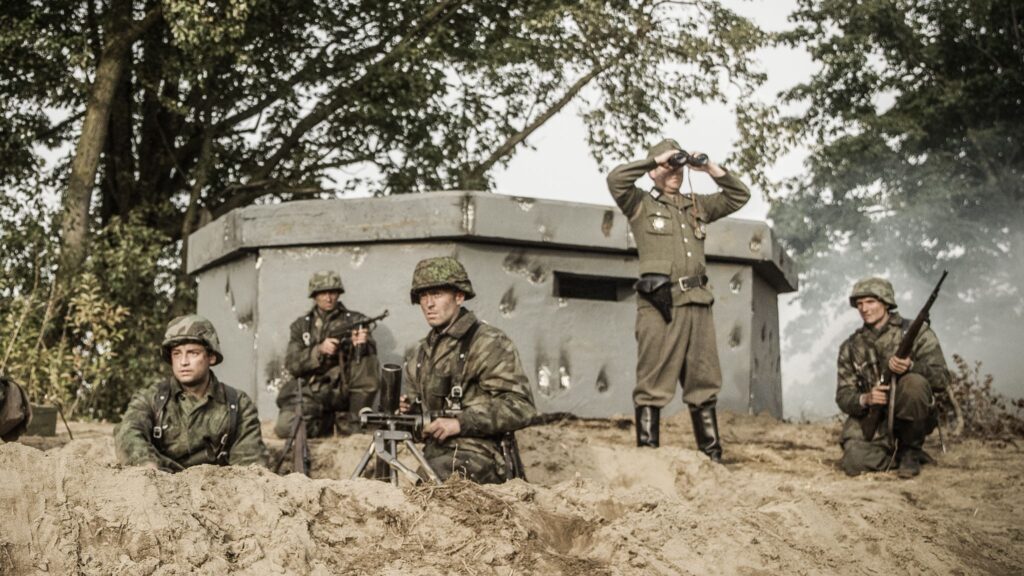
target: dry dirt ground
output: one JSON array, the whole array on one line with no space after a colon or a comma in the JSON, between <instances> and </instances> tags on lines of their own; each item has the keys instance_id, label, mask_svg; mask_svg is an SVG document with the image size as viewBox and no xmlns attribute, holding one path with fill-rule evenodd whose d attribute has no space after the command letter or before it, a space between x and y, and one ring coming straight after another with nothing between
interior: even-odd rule
<instances>
[{"instance_id":1,"label":"dry dirt ground","mask_svg":"<svg viewBox=\"0 0 1024 576\"><path fill-rule=\"evenodd\" d=\"M890 473L848 479L835 467L837 424L783 424L768 417L722 416L726 464L715 465L693 450L688 418L681 414L665 421L661 450L636 449L628 420L566 421L530 428L519 435L531 482L482 487L455 481L440 487L399 488L369 480L348 480L369 437L361 435L318 441L313 447L314 479L292 474L280 477L264 469L200 467L175 475L115 465L109 424L72 424L76 440L31 438L0 446L0 574L124 574L128 575L227 574L547 575L658 574L1023 574L1024 566L1024 461L1021 446L1013 441L956 443L942 456L934 438L926 448L940 460L915 480L901 481ZM282 442L271 440L272 451L280 451Z\"/></svg>"}]
</instances>

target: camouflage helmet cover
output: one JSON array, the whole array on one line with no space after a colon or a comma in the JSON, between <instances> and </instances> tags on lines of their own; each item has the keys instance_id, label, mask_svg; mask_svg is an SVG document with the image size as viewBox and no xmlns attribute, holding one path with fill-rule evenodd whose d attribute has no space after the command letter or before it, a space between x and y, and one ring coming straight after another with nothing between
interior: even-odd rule
<instances>
[{"instance_id":1,"label":"camouflage helmet cover","mask_svg":"<svg viewBox=\"0 0 1024 576\"><path fill-rule=\"evenodd\" d=\"M446 256L424 259L419 262L414 271L410 293L411 303L419 304L419 293L424 290L443 287L454 288L464 293L466 300L473 299L475 293L464 266L455 258Z\"/></svg>"},{"instance_id":2,"label":"camouflage helmet cover","mask_svg":"<svg viewBox=\"0 0 1024 576\"><path fill-rule=\"evenodd\" d=\"M330 291L337 291L344 294L344 289L340 275L336 272L328 270L322 270L314 273L310 278L308 286L309 297L312 298L317 292Z\"/></svg>"},{"instance_id":3,"label":"camouflage helmet cover","mask_svg":"<svg viewBox=\"0 0 1024 576\"><path fill-rule=\"evenodd\" d=\"M198 343L204 345L209 352L215 356L215 360L212 365L220 364L223 360L223 355L220 350L219 339L211 322L202 316L194 315L178 316L168 324L161 347L162 356L165 362L170 363L171 350L176 346L187 343Z\"/></svg>"},{"instance_id":4,"label":"camouflage helmet cover","mask_svg":"<svg viewBox=\"0 0 1024 576\"><path fill-rule=\"evenodd\" d=\"M854 286L849 298L850 305L855 308L857 300L864 297L873 297L887 305L889 309L896 309L897 306L892 285L889 281L878 277L869 277L858 281Z\"/></svg>"},{"instance_id":5,"label":"camouflage helmet cover","mask_svg":"<svg viewBox=\"0 0 1024 576\"><path fill-rule=\"evenodd\" d=\"M648 149L648 159L652 160L662 153L672 150L683 150L676 140L672 139L664 139Z\"/></svg>"}]
</instances>

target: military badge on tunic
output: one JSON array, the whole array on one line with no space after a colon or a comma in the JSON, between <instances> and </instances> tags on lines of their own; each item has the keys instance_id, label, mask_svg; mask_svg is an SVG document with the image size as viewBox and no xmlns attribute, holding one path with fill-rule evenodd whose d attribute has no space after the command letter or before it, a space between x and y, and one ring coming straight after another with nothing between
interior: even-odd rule
<instances>
[{"instance_id":1,"label":"military badge on tunic","mask_svg":"<svg viewBox=\"0 0 1024 576\"><path fill-rule=\"evenodd\" d=\"M666 220L663 218L654 218L652 221L652 227L657 231L661 231L665 229L666 225Z\"/></svg>"},{"instance_id":2,"label":"military badge on tunic","mask_svg":"<svg viewBox=\"0 0 1024 576\"><path fill-rule=\"evenodd\" d=\"M698 221L696 226L694 230L694 236L698 239L703 240L706 236L706 226L704 222Z\"/></svg>"}]
</instances>

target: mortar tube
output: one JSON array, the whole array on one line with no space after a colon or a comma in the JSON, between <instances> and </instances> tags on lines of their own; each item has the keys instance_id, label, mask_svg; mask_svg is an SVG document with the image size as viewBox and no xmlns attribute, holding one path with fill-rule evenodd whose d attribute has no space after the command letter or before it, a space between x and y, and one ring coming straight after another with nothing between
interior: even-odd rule
<instances>
[{"instance_id":1,"label":"mortar tube","mask_svg":"<svg viewBox=\"0 0 1024 576\"><path fill-rule=\"evenodd\" d=\"M402 378L402 369L401 365L393 363L387 363L382 366L381 373L380 411L386 413L395 413L399 407L399 400L401 392Z\"/></svg>"}]
</instances>

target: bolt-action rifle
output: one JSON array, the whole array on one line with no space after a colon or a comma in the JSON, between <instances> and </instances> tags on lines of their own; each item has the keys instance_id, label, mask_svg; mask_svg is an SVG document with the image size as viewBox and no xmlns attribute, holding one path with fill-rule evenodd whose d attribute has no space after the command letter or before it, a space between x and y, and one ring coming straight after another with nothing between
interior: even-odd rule
<instances>
[{"instance_id":1,"label":"bolt-action rifle","mask_svg":"<svg viewBox=\"0 0 1024 576\"><path fill-rule=\"evenodd\" d=\"M303 379L297 378L297 389L296 412L290 433L284 448L276 462L273 469L275 473L279 473L280 467L290 451L292 455L292 471L302 473L308 477L310 473L311 461L306 425L303 409Z\"/></svg>"},{"instance_id":2,"label":"bolt-action rifle","mask_svg":"<svg viewBox=\"0 0 1024 576\"><path fill-rule=\"evenodd\" d=\"M929 321L930 310L937 297L948 272L944 270L942 276L933 290L927 302L907 329L902 338L895 354L896 358L904 359L909 357L916 339L923 327L924 323ZM886 415L888 436L890 443L893 439L896 388L898 376L890 372L886 363L883 369L883 375L881 381L889 380L889 389L887 399L887 406L884 413ZM872 405L867 416L861 421L863 434L866 440L871 441L874 437L883 416L883 409L877 405Z\"/></svg>"}]
</instances>

